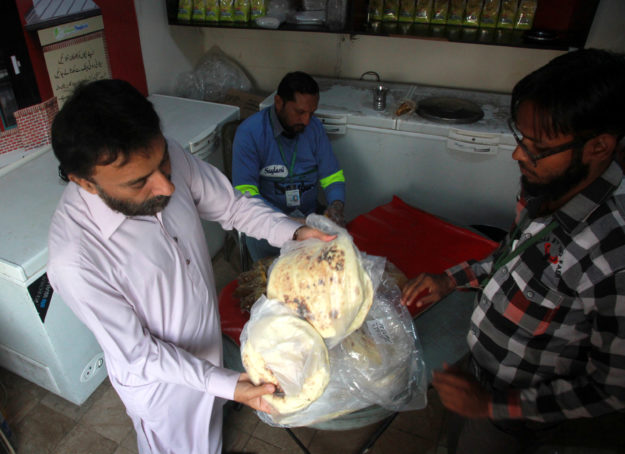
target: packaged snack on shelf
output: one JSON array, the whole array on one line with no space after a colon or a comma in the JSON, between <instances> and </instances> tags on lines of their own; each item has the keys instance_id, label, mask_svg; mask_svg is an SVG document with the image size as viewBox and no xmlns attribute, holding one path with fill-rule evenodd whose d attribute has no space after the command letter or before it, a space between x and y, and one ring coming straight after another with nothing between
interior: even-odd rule
<instances>
[{"instance_id":1,"label":"packaged snack on shelf","mask_svg":"<svg viewBox=\"0 0 625 454\"><path fill-rule=\"evenodd\" d=\"M438 24L446 24L447 22L449 6L449 0L434 0L433 5L431 23Z\"/></svg>"},{"instance_id":2,"label":"packaged snack on shelf","mask_svg":"<svg viewBox=\"0 0 625 454\"><path fill-rule=\"evenodd\" d=\"M414 22L415 10L415 0L400 0L398 19L401 22L410 22L410 23Z\"/></svg>"},{"instance_id":3,"label":"packaged snack on shelf","mask_svg":"<svg viewBox=\"0 0 625 454\"><path fill-rule=\"evenodd\" d=\"M480 26L486 28L496 28L499 12L500 4L500 0L484 0L481 14L480 19Z\"/></svg>"},{"instance_id":4,"label":"packaged snack on shelf","mask_svg":"<svg viewBox=\"0 0 625 454\"><path fill-rule=\"evenodd\" d=\"M448 15L447 24L456 25L461 25L463 22L464 13L467 0L450 0L449 7Z\"/></svg>"},{"instance_id":5,"label":"packaged snack on shelf","mask_svg":"<svg viewBox=\"0 0 625 454\"><path fill-rule=\"evenodd\" d=\"M505 28L510 29L514 28L515 19L517 10L518 0L501 0L500 12L497 24L497 28Z\"/></svg>"},{"instance_id":6,"label":"packaged snack on shelf","mask_svg":"<svg viewBox=\"0 0 625 454\"><path fill-rule=\"evenodd\" d=\"M463 24L465 26L470 26L475 27L479 26L480 16L481 11L482 7L482 0L468 0L466 4L465 15L464 13Z\"/></svg>"},{"instance_id":7,"label":"packaged snack on shelf","mask_svg":"<svg viewBox=\"0 0 625 454\"><path fill-rule=\"evenodd\" d=\"M204 22L206 18L206 0L193 0L192 17L191 15L193 21Z\"/></svg>"},{"instance_id":8,"label":"packaged snack on shelf","mask_svg":"<svg viewBox=\"0 0 625 454\"><path fill-rule=\"evenodd\" d=\"M206 22L219 22L220 12L219 0L206 0Z\"/></svg>"},{"instance_id":9,"label":"packaged snack on shelf","mask_svg":"<svg viewBox=\"0 0 625 454\"><path fill-rule=\"evenodd\" d=\"M235 22L242 22L244 23L249 22L250 16L250 0L234 0L234 4L233 13L234 17L233 18Z\"/></svg>"},{"instance_id":10,"label":"packaged snack on shelf","mask_svg":"<svg viewBox=\"0 0 625 454\"><path fill-rule=\"evenodd\" d=\"M192 0L180 0L179 2L177 18L178 20L187 21L191 20L192 9L193 5L192 4Z\"/></svg>"},{"instance_id":11,"label":"packaged snack on shelf","mask_svg":"<svg viewBox=\"0 0 625 454\"><path fill-rule=\"evenodd\" d=\"M382 19L383 11L383 7L384 1L382 0L370 0L368 10L368 19L369 23L383 20Z\"/></svg>"},{"instance_id":12,"label":"packaged snack on shelf","mask_svg":"<svg viewBox=\"0 0 625 454\"><path fill-rule=\"evenodd\" d=\"M520 0L515 21L515 29L528 30L532 28L535 14L537 6L537 0Z\"/></svg>"},{"instance_id":13,"label":"packaged snack on shelf","mask_svg":"<svg viewBox=\"0 0 625 454\"><path fill-rule=\"evenodd\" d=\"M257 18L262 17L266 15L266 5L265 0L251 0L251 19L253 20Z\"/></svg>"},{"instance_id":14,"label":"packaged snack on shelf","mask_svg":"<svg viewBox=\"0 0 625 454\"><path fill-rule=\"evenodd\" d=\"M398 20L399 8L399 0L384 0L384 4L383 11L382 20L386 22L395 22Z\"/></svg>"},{"instance_id":15,"label":"packaged snack on shelf","mask_svg":"<svg viewBox=\"0 0 625 454\"><path fill-rule=\"evenodd\" d=\"M431 20L432 12L432 8L433 0L416 0L415 11L415 22L422 23L429 23Z\"/></svg>"},{"instance_id":16,"label":"packaged snack on shelf","mask_svg":"<svg viewBox=\"0 0 625 454\"><path fill-rule=\"evenodd\" d=\"M234 16L234 0L219 0L220 9L219 22L233 22Z\"/></svg>"}]
</instances>

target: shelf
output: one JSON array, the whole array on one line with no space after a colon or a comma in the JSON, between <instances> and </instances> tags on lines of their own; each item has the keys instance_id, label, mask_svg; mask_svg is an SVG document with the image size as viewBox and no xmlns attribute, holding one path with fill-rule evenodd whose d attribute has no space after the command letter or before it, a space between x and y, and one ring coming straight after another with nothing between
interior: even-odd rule
<instances>
[{"instance_id":1,"label":"shelf","mask_svg":"<svg viewBox=\"0 0 625 454\"><path fill-rule=\"evenodd\" d=\"M334 33L350 33L346 31L341 31L339 32L330 30L328 26L322 25L298 24L293 24L285 23L281 24L279 28L275 29L261 27L252 22L247 23L239 22L221 22L215 23L203 22L183 21L177 20L169 21L169 25L191 26L195 27L218 28L236 29L259 30L295 31Z\"/></svg>"},{"instance_id":2,"label":"shelf","mask_svg":"<svg viewBox=\"0 0 625 454\"><path fill-rule=\"evenodd\" d=\"M391 22L379 22L372 24L364 24L359 28L353 29L352 34L357 34L437 40L450 42L483 44L541 49L562 50L567 50L572 47L583 47L586 38L578 34L555 33L550 39L534 39L532 31L507 29L485 28L468 27L453 25L445 25Z\"/></svg>"},{"instance_id":3,"label":"shelf","mask_svg":"<svg viewBox=\"0 0 625 454\"><path fill-rule=\"evenodd\" d=\"M572 48L580 48L584 46L596 7L596 0L590 2L591 10L586 10L582 24L576 24L575 30L553 32L554 36L549 39L543 39L532 38L532 31L489 28L479 28L454 25L447 25L393 22L377 22L369 25L366 18L367 0L348 0L348 12L345 30L332 30L324 25L310 25L282 23L277 31L296 31L334 33L354 35L365 35L385 37L396 37L454 42L552 50L568 50ZM246 23L216 23L181 21L177 20L177 8L178 0L166 0L169 25L174 25L215 28L223 28L257 30L273 30L257 26L254 22Z\"/></svg>"}]
</instances>

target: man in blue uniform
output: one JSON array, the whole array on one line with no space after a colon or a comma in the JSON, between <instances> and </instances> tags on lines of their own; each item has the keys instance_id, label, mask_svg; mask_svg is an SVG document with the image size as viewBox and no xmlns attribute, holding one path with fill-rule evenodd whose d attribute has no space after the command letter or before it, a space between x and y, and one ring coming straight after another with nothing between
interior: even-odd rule
<instances>
[{"instance_id":1,"label":"man in blue uniform","mask_svg":"<svg viewBox=\"0 0 625 454\"><path fill-rule=\"evenodd\" d=\"M317 198L319 184L323 188L328 205L324 214L340 225L344 225L345 180L322 124L313 114L317 108L319 100L319 86L312 77L302 72L287 73L279 84L273 105L249 117L238 127L233 144L233 184L236 189L253 197L260 197L277 209L293 217L304 217L319 210ZM267 256L278 255L279 249L272 247L265 241L247 236L246 243L253 261Z\"/></svg>"}]
</instances>

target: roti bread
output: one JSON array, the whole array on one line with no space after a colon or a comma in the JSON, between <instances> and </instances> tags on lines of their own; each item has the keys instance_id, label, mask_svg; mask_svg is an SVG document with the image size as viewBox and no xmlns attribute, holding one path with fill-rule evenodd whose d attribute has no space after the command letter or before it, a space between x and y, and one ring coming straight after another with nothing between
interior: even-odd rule
<instances>
[{"instance_id":1,"label":"roti bread","mask_svg":"<svg viewBox=\"0 0 625 454\"><path fill-rule=\"evenodd\" d=\"M357 250L348 235L340 234L331 242L311 241L282 255L275 261L268 280L267 298L280 300L304 318L325 338L343 338L361 326L373 302L373 288L371 279L362 266Z\"/></svg>"},{"instance_id":2,"label":"roti bread","mask_svg":"<svg viewBox=\"0 0 625 454\"><path fill-rule=\"evenodd\" d=\"M322 395L330 379L330 370L328 352L323 339L309 323L294 315L274 315L261 318L248 328L248 337L241 349L242 361L247 373L254 384L271 383L276 384L276 393L262 396L279 414L289 414L305 408Z\"/></svg>"}]
</instances>

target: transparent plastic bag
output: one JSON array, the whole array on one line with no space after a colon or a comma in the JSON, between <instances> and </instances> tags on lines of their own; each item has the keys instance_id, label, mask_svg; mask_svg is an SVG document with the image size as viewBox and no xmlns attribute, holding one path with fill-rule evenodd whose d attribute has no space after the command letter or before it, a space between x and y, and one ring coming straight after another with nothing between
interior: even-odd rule
<instances>
[{"instance_id":1,"label":"transparent plastic bag","mask_svg":"<svg viewBox=\"0 0 625 454\"><path fill-rule=\"evenodd\" d=\"M384 263L369 262L367 267L348 232L326 217L314 214L308 216L306 220L307 225L331 234L336 234L337 238L329 242L314 239L298 242L289 242L283 246L279 256L269 269L267 291L267 298L277 299L283 302L312 324L325 340L329 348L335 346L345 337L360 327L373 301L375 289L383 272Z\"/></svg>"},{"instance_id":2,"label":"transparent plastic bag","mask_svg":"<svg viewBox=\"0 0 625 454\"><path fill-rule=\"evenodd\" d=\"M391 277L383 279L377 289L374 302L362 327L329 351L330 379L322 395L304 409L288 414L269 414L257 412L260 419L269 425L281 427L292 427L309 426L342 417L349 418L348 414L365 408L394 411L405 411L425 408L427 404L427 380L423 354L410 314L400 303L401 292ZM386 262L384 258L363 254L363 260L367 266L378 268Z\"/></svg>"},{"instance_id":3,"label":"transparent plastic bag","mask_svg":"<svg viewBox=\"0 0 625 454\"><path fill-rule=\"evenodd\" d=\"M331 373L341 376L344 383L358 398L370 404L375 404L394 411L420 409L427 405L427 380L422 350L410 315L407 309L400 304L401 290L391 278L382 281L377 290L374 303L362 327L347 338L332 352L335 367Z\"/></svg>"},{"instance_id":4,"label":"transparent plastic bag","mask_svg":"<svg viewBox=\"0 0 625 454\"><path fill-rule=\"evenodd\" d=\"M404 411L424 408L427 404L427 382L422 350L409 312L400 303L401 292L391 274L385 274L386 258L360 253L356 248L358 261L371 280L374 291L373 301L361 325L342 338L338 336L324 339L328 350L330 374L329 381L322 394L303 409L287 413L275 412L271 414L257 412L260 419L269 425L283 427L308 426L337 418L368 407L386 411ZM305 224L330 234L352 238L346 230L329 219L319 215L308 215ZM273 305L281 306L279 311L302 316L304 311L291 308L282 302L261 297L252 307L253 319L271 300ZM286 242L281 251L281 257L299 251L307 251L311 244L322 244L321 240L311 239L300 242ZM277 259L268 270L269 280L275 269ZM290 382L299 380L296 373L290 373ZM242 346L246 338L243 333L241 339ZM278 309L274 307L273 312L277 313Z\"/></svg>"},{"instance_id":5,"label":"transparent plastic bag","mask_svg":"<svg viewBox=\"0 0 625 454\"><path fill-rule=\"evenodd\" d=\"M175 91L177 96L216 102L222 101L230 88L242 91L250 91L253 84L238 63L229 57L218 46L213 46L199 61L193 71L184 73L178 77Z\"/></svg>"}]
</instances>

